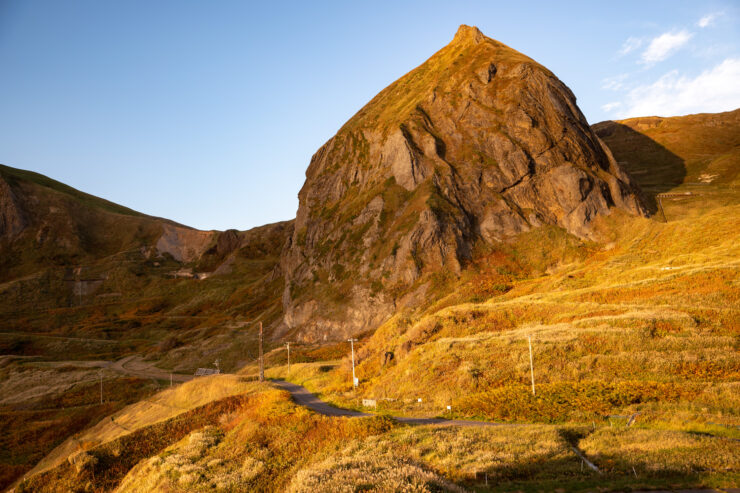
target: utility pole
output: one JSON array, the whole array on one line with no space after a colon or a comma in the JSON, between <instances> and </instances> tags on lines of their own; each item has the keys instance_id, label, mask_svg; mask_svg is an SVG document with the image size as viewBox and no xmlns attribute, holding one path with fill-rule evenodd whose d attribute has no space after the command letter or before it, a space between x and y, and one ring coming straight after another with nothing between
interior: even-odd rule
<instances>
[{"instance_id":1,"label":"utility pole","mask_svg":"<svg viewBox=\"0 0 740 493\"><path fill-rule=\"evenodd\" d=\"M100 381L100 403L102 406L103 402L103 387L102 370L99 371Z\"/></svg>"},{"instance_id":2,"label":"utility pole","mask_svg":"<svg viewBox=\"0 0 740 493\"><path fill-rule=\"evenodd\" d=\"M529 345L530 365L531 378L532 388L533 395L536 395L535 390L535 386L533 368L533 358L532 351L531 336L528 336Z\"/></svg>"},{"instance_id":3,"label":"utility pole","mask_svg":"<svg viewBox=\"0 0 740 493\"><path fill-rule=\"evenodd\" d=\"M259 381L262 382L264 381L264 372L263 349L263 325L261 321L259 323Z\"/></svg>"},{"instance_id":4,"label":"utility pole","mask_svg":"<svg viewBox=\"0 0 740 493\"><path fill-rule=\"evenodd\" d=\"M356 377L355 376L355 369L354 354L353 343L358 341L355 339L351 338L347 341L351 343L352 370L352 375L353 387L357 387L358 386L358 382Z\"/></svg>"},{"instance_id":5,"label":"utility pole","mask_svg":"<svg viewBox=\"0 0 740 493\"><path fill-rule=\"evenodd\" d=\"M174 386L173 385L173 375L174 374L170 373L170 387Z\"/></svg>"},{"instance_id":6,"label":"utility pole","mask_svg":"<svg viewBox=\"0 0 740 493\"><path fill-rule=\"evenodd\" d=\"M82 286L80 277L81 273L81 267L79 267L77 271L77 281L76 283L78 291L79 302L79 306L83 305L82 304Z\"/></svg>"},{"instance_id":7,"label":"utility pole","mask_svg":"<svg viewBox=\"0 0 740 493\"><path fill-rule=\"evenodd\" d=\"M288 376L290 373L290 342L288 342L286 343L287 349L287 370Z\"/></svg>"},{"instance_id":8,"label":"utility pole","mask_svg":"<svg viewBox=\"0 0 740 493\"><path fill-rule=\"evenodd\" d=\"M662 203L661 196L659 193L656 197L657 201L660 211L662 214L665 223L666 222L667 224L667 220Z\"/></svg>"}]
</instances>

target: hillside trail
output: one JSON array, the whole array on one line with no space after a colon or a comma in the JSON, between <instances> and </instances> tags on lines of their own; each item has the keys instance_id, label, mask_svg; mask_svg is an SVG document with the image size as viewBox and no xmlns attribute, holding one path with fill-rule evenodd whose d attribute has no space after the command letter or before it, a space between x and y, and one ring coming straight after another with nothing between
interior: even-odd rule
<instances>
[{"instance_id":1,"label":"hillside trail","mask_svg":"<svg viewBox=\"0 0 740 493\"><path fill-rule=\"evenodd\" d=\"M296 403L323 415L337 417L369 417L374 416L374 414L334 407L323 401L314 394L308 391L305 387L282 380L271 380L272 383L290 393ZM397 422L416 425L457 426L473 427L496 426L515 426L517 425L477 421L459 420L439 418L426 418L400 417L392 416Z\"/></svg>"},{"instance_id":2,"label":"hillside trail","mask_svg":"<svg viewBox=\"0 0 740 493\"><path fill-rule=\"evenodd\" d=\"M171 372L159 368L150 363L145 362L142 356L138 355L133 355L114 362L106 362L106 368L121 373L132 376L143 378L149 378L159 380L169 380L171 377L173 381L180 382L185 382L193 379L195 375L190 375Z\"/></svg>"}]
</instances>

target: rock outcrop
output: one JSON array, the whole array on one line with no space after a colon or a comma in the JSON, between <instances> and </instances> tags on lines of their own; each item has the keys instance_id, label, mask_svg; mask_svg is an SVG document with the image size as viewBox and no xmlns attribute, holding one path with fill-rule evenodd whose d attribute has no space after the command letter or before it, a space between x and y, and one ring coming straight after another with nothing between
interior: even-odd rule
<instances>
[{"instance_id":1,"label":"rock outcrop","mask_svg":"<svg viewBox=\"0 0 740 493\"><path fill-rule=\"evenodd\" d=\"M27 223L25 216L9 183L0 176L0 240L7 238L10 239L14 237L18 234L26 227Z\"/></svg>"},{"instance_id":2,"label":"rock outcrop","mask_svg":"<svg viewBox=\"0 0 740 493\"><path fill-rule=\"evenodd\" d=\"M339 339L377 326L396 309L404 292L425 273L443 268L458 272L471 258L475 241L500 242L543 224L558 225L577 237L591 238L593 219L616 207L634 214L644 214L640 193L590 128L571 91L546 68L518 52L483 35L476 27L461 26L451 43L415 69L382 91L350 120L312 157L301 192L294 232L283 253L282 268L286 275L285 324L307 340Z\"/></svg>"},{"instance_id":3,"label":"rock outcrop","mask_svg":"<svg viewBox=\"0 0 740 493\"><path fill-rule=\"evenodd\" d=\"M156 244L156 248L159 254L168 253L176 260L182 262L191 262L196 260L201 257L208 248L217 232L213 231L203 231L170 224L162 224L163 231Z\"/></svg>"}]
</instances>

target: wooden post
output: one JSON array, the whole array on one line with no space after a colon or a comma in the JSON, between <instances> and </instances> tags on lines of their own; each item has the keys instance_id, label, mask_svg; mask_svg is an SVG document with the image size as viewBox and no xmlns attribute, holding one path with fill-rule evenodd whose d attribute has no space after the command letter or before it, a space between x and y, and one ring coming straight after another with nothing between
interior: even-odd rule
<instances>
[{"instance_id":1,"label":"wooden post","mask_svg":"<svg viewBox=\"0 0 740 493\"><path fill-rule=\"evenodd\" d=\"M263 325L261 321L259 323L259 381L262 382L264 381L264 372L263 349Z\"/></svg>"},{"instance_id":2,"label":"wooden post","mask_svg":"<svg viewBox=\"0 0 740 493\"><path fill-rule=\"evenodd\" d=\"M662 204L662 202L660 195L656 196L660 211L661 211L664 221L665 222L667 223L667 219Z\"/></svg>"},{"instance_id":3,"label":"wooden post","mask_svg":"<svg viewBox=\"0 0 740 493\"><path fill-rule=\"evenodd\" d=\"M287 347L287 371L288 377L290 374L290 342L288 342L286 343Z\"/></svg>"},{"instance_id":4,"label":"wooden post","mask_svg":"<svg viewBox=\"0 0 740 493\"><path fill-rule=\"evenodd\" d=\"M531 377L532 389L533 395L536 395L535 390L535 386L533 370L533 358L532 353L531 336L528 336L529 345L530 365Z\"/></svg>"},{"instance_id":5,"label":"wooden post","mask_svg":"<svg viewBox=\"0 0 740 493\"><path fill-rule=\"evenodd\" d=\"M358 381L355 375L355 367L354 354L353 343L357 341L357 339L352 338L347 341L351 343L351 347L352 369L352 378L353 388L355 388L356 389L358 385Z\"/></svg>"}]
</instances>

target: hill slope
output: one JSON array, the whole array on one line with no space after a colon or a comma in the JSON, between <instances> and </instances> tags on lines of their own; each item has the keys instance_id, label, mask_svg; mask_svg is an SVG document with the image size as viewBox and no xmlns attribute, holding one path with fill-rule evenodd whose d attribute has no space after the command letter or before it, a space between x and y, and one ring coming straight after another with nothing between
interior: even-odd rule
<instances>
[{"instance_id":1,"label":"hill slope","mask_svg":"<svg viewBox=\"0 0 740 493\"><path fill-rule=\"evenodd\" d=\"M645 193L649 207L654 212L658 212L657 194L670 192L684 195L664 198L661 202L668 217L678 218L692 211L725 204L736 203L737 194L732 192L740 185L740 109L716 114L700 114L669 118L659 117L644 117L618 121L601 122L593 126L594 131L609 146L615 157L629 172ZM685 207L690 201L691 207Z\"/></svg>"},{"instance_id":2,"label":"hill slope","mask_svg":"<svg viewBox=\"0 0 740 493\"><path fill-rule=\"evenodd\" d=\"M0 380L4 394L0 400L0 489L31 468L33 464L72 433L157 389L160 383L104 372L105 403L98 402L98 368L110 361L137 352L165 367L190 374L198 367L211 366L217 359L222 369L231 372L257 356L254 319L261 319L269 332L282 318L283 277L279 268L280 252L293 222L276 223L246 231L199 231L166 220L150 217L81 192L36 173L0 166Z\"/></svg>"}]
</instances>

